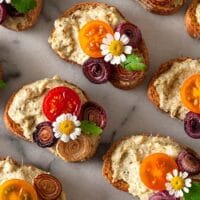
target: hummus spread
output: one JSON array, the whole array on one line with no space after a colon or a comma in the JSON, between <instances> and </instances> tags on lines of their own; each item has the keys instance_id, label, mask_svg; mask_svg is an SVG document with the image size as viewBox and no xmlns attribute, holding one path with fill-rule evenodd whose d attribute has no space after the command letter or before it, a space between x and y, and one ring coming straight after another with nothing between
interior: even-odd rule
<instances>
[{"instance_id":1,"label":"hummus spread","mask_svg":"<svg viewBox=\"0 0 200 200\"><path fill-rule=\"evenodd\" d=\"M154 85L158 94L159 94L159 98L160 108L166 112L170 112L169 113L171 117L176 117L182 120L184 120L186 114L189 110L182 104L179 92L182 85L184 81L192 75L198 73L200 73L200 60L196 60L188 59L182 62L178 62L174 63L172 67L167 71L159 76L155 82L154 81Z\"/></svg>"},{"instance_id":2,"label":"hummus spread","mask_svg":"<svg viewBox=\"0 0 200 200\"><path fill-rule=\"evenodd\" d=\"M0 184L1 184L6 181L12 179L21 179L26 181L30 183L31 184L33 184L33 181L35 177L42 173L48 173L34 167L29 166L25 165L16 165L11 158L7 157L6 160L1 160L0 163ZM65 194L63 192L58 200L66 200Z\"/></svg>"},{"instance_id":3,"label":"hummus spread","mask_svg":"<svg viewBox=\"0 0 200 200\"><path fill-rule=\"evenodd\" d=\"M129 192L134 196L138 196L142 200L148 200L151 195L153 194L153 190L151 190L144 185L140 178L139 173L140 165L143 159L147 156L154 153L165 153L175 158L176 158L183 148L177 143L168 137L149 136L137 135L130 138L121 142L116 148L111 157L113 174L113 180L124 180L129 186Z\"/></svg>"},{"instance_id":4,"label":"hummus spread","mask_svg":"<svg viewBox=\"0 0 200 200\"><path fill-rule=\"evenodd\" d=\"M196 15L197 21L200 25L200 3L199 3L196 8Z\"/></svg>"},{"instance_id":5,"label":"hummus spread","mask_svg":"<svg viewBox=\"0 0 200 200\"><path fill-rule=\"evenodd\" d=\"M28 139L32 141L32 134L35 129L36 125L40 123L47 120L45 116L43 115L42 108L43 99L48 90L54 88L58 86L66 86L74 90L79 96L83 104L87 101L87 97L85 95L80 89L73 85L62 80L61 80L59 76L56 76L52 78L53 79L48 78L34 82L21 88L16 94L8 111L9 116L15 123L19 124L23 131L24 136Z\"/></svg>"},{"instance_id":6,"label":"hummus spread","mask_svg":"<svg viewBox=\"0 0 200 200\"><path fill-rule=\"evenodd\" d=\"M119 12L118 12L116 8L107 6L101 5L95 7L88 5L89 6L85 6L85 8L80 10L76 10L74 13L67 17L62 17L56 20L54 25L55 29L51 36L50 36L48 41L53 49L64 59L67 59L75 62L81 65L89 58L89 56L85 54L82 50L80 46L78 37L80 29L87 23L90 21L95 20L101 20L106 22L112 26L113 28L122 21L123 21L123 19Z\"/></svg>"}]
</instances>

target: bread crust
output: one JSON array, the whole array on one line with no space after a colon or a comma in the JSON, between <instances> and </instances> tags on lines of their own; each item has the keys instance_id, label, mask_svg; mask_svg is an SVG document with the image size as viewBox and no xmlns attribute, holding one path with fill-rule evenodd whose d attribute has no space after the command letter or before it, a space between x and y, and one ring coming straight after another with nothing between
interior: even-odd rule
<instances>
[{"instance_id":1,"label":"bread crust","mask_svg":"<svg viewBox=\"0 0 200 200\"><path fill-rule=\"evenodd\" d=\"M114 142L106 153L103 157L103 161L102 174L110 183L111 184L118 189L124 191L124 192L128 192L129 184L122 180L113 180L112 160L111 161L112 153L114 152L118 145L119 145L123 142L130 139L133 135L128 135L130 136L125 136L118 140ZM193 152L200 158L199 155L196 154L196 152L189 148L184 146L185 145L180 144L183 148L187 149ZM163 136L159 134L154 135L156 136L165 138L166 137L168 136ZM149 134L145 133L141 133L140 135L150 136ZM172 139L175 141L173 137Z\"/></svg>"},{"instance_id":2,"label":"bread crust","mask_svg":"<svg viewBox=\"0 0 200 200\"><path fill-rule=\"evenodd\" d=\"M176 13L184 4L185 2L185 0L182 1L182 4L180 4L176 6L170 5L170 3L165 5L159 5L155 2L154 4L153 0L135 0L141 4L141 6L147 10L156 14L163 15L168 15Z\"/></svg>"},{"instance_id":3,"label":"bread crust","mask_svg":"<svg viewBox=\"0 0 200 200\"><path fill-rule=\"evenodd\" d=\"M147 95L150 101L159 109L164 112L160 107L160 103L159 94L158 94L154 85L154 83L159 76L169 70L170 70L174 63L178 62L182 62L188 59L190 57L182 57L174 59L173 59L166 62L160 65L160 66L156 72L155 72L150 81L148 87L147 91Z\"/></svg>"},{"instance_id":4,"label":"bread crust","mask_svg":"<svg viewBox=\"0 0 200 200\"><path fill-rule=\"evenodd\" d=\"M77 10L86 9L84 8L90 6L94 7L101 6L109 7L113 7L115 6L111 6L105 3L95 2L82 2L84 3L80 3L76 4L64 12L59 18L68 17L74 13ZM112 85L120 89L127 90L129 90L134 88L137 86L144 80L148 66L147 69L136 78L134 82L130 85L122 84L119 82L113 80L109 81L113 84ZM139 48L139 49L145 60L146 65L149 66L149 55L147 47L144 41L143 39ZM81 67L83 66L79 64L73 60L61 57L58 52L54 49L52 50L61 58L65 61L74 64L79 65L77 66ZM120 11L115 7L116 8L118 13L120 14L122 18L128 22L128 21ZM51 38L55 30L55 28L53 28L50 36Z\"/></svg>"},{"instance_id":5,"label":"bread crust","mask_svg":"<svg viewBox=\"0 0 200 200\"><path fill-rule=\"evenodd\" d=\"M8 113L9 110L15 96L20 89L17 92L12 95L8 101L8 102L5 108L4 115L4 121L7 128L10 132L12 134L26 141L33 143L34 142L30 140L25 137L22 129L19 124L15 123L10 117ZM92 136L91 141L91 146L93 147L91 151L84 160L78 160L75 162L83 161L88 159L92 157L95 153L100 142L100 137L94 136ZM84 91L74 84L67 82L68 83L72 85L81 90L89 102L89 97L87 95ZM55 145L51 148L48 149L57 156L61 158L66 161L68 161L59 156L57 152L53 152L52 150L55 150Z\"/></svg>"},{"instance_id":6,"label":"bread crust","mask_svg":"<svg viewBox=\"0 0 200 200\"><path fill-rule=\"evenodd\" d=\"M32 10L27 13L22 17L11 17L9 15L8 19L6 19L2 25L4 26L4 27L17 32L26 30L32 27L36 24L37 21L41 12L43 4L43 0L36 0L37 6ZM20 22L18 21L19 19L20 18Z\"/></svg>"},{"instance_id":7,"label":"bread crust","mask_svg":"<svg viewBox=\"0 0 200 200\"><path fill-rule=\"evenodd\" d=\"M200 4L200 0L192 0L192 1L189 7L188 7L187 11L185 15L185 23L186 29L190 36L194 38L198 38L199 40L200 36L200 25L197 20L196 15L196 9L198 4Z\"/></svg>"}]
</instances>

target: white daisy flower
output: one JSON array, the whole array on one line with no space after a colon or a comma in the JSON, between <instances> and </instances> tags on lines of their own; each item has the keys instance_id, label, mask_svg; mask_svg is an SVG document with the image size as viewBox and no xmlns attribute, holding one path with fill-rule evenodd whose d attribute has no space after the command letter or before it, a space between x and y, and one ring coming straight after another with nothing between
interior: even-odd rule
<instances>
[{"instance_id":1,"label":"white daisy flower","mask_svg":"<svg viewBox=\"0 0 200 200\"><path fill-rule=\"evenodd\" d=\"M166 185L165 183L166 189L169 193L171 195L175 196L177 198L183 197L184 193L189 193L189 188L193 185L191 184L192 180L187 176L190 175L186 172L178 172L177 168L176 170L175 168L172 173L168 173L166 177L167 181Z\"/></svg>"},{"instance_id":2,"label":"white daisy flower","mask_svg":"<svg viewBox=\"0 0 200 200\"><path fill-rule=\"evenodd\" d=\"M4 2L8 4L11 4L11 0L0 0L0 3L3 3Z\"/></svg>"},{"instance_id":3,"label":"white daisy flower","mask_svg":"<svg viewBox=\"0 0 200 200\"><path fill-rule=\"evenodd\" d=\"M55 134L54 134L56 138L60 138L63 142L67 143L70 139L74 140L81 134L81 130L80 126L81 124L79 120L77 120L77 116L73 115L69 113L67 114L63 114L58 117L57 118L55 122L53 122L53 130Z\"/></svg>"},{"instance_id":4,"label":"white daisy flower","mask_svg":"<svg viewBox=\"0 0 200 200\"><path fill-rule=\"evenodd\" d=\"M126 54L131 54L132 52L132 46L126 45L129 43L129 39L125 34L121 35L120 34L119 32L115 32L113 37L109 32L106 36L102 41L102 43L100 47L101 51L101 53L104 57L105 62L109 62L114 65L116 64L120 64L120 63L125 61L126 59Z\"/></svg>"}]
</instances>

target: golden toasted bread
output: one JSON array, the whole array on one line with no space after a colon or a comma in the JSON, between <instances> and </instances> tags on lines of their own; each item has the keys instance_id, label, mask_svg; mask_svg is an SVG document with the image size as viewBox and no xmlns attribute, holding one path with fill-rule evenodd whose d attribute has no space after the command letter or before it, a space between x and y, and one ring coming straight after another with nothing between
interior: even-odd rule
<instances>
[{"instance_id":1,"label":"golden toasted bread","mask_svg":"<svg viewBox=\"0 0 200 200\"><path fill-rule=\"evenodd\" d=\"M197 6L199 6L199 19L200 17L200 1L198 0L192 0L192 1L186 13L185 18L185 24L187 31L191 37L196 38L200 38L200 21L199 23L196 15L197 11Z\"/></svg>"},{"instance_id":2,"label":"golden toasted bread","mask_svg":"<svg viewBox=\"0 0 200 200\"><path fill-rule=\"evenodd\" d=\"M138 85L144 80L149 64L149 57L148 50L145 43L143 38L139 48L138 49L140 55L143 56L145 64L147 65L147 67L145 71L131 71L131 72L125 69L123 69L123 75L126 74L127 78L120 78L115 70L113 70L110 82L117 88L126 90L135 88ZM115 9L118 14L124 21L128 21L116 7L108 5L108 4L96 2L85 2L83 3L79 3L73 6L69 9L65 11L63 15L61 15L59 19L65 18L68 19L74 19L75 17L74 12L89 9L93 10L92 9L97 7L99 6L103 8L106 8ZM63 48L59 48L58 50L53 48L51 39L49 41L49 42L54 52L64 60L71 63L76 64L81 67L83 66L73 59L66 57L68 56L61 55L60 49L61 51L62 49ZM53 28L51 32L50 38L53 38L53 37L55 33L55 28ZM130 81L127 80L128 77L133 77L134 75L134 79Z\"/></svg>"},{"instance_id":3,"label":"golden toasted bread","mask_svg":"<svg viewBox=\"0 0 200 200\"><path fill-rule=\"evenodd\" d=\"M43 171L32 165L28 164L29 165L24 164L20 164L15 160L10 157L4 158L1 157L0 159L0 163L2 162L6 162L5 164L1 165L0 173L1 175L5 174L5 169L2 167L6 166L7 167L6 172L6 179L5 181L9 180L8 176L11 179L17 179L21 176L20 175L16 173L24 173L22 177L24 176L25 176L25 178L24 180L30 182L28 183L33 184L34 178L41 174L47 174L47 172ZM63 191L58 199L59 200L66 200L66 195ZM23 168L23 170L19 170L22 166ZM1 176L1 180L3 183L2 177L4 176ZM29 176L28 177L29 171L31 175ZM13 175L16 174L16 177ZM27 180L25 180L26 179L27 177ZM20 178L22 179L24 178Z\"/></svg>"},{"instance_id":4,"label":"golden toasted bread","mask_svg":"<svg viewBox=\"0 0 200 200\"><path fill-rule=\"evenodd\" d=\"M98 146L100 142L100 136L90 136L83 134L76 140L71 140L67 143L61 144L63 142L59 141L54 145L48 149L57 156L68 162L75 162L84 161L92 157L96 152ZM6 125L6 126L11 133L20 138L30 142L33 142L33 140L26 137L25 136L22 127L14 121L11 118L8 113L11 106L15 97L19 90L11 96L6 106L4 113L4 121ZM75 85L67 82L66 83L76 88L81 92L87 102L89 99L85 92L83 91ZM60 145L56 145L59 143L60 143Z\"/></svg>"},{"instance_id":5,"label":"golden toasted bread","mask_svg":"<svg viewBox=\"0 0 200 200\"><path fill-rule=\"evenodd\" d=\"M185 0L137 0L142 6L143 7L147 10L154 13L161 15L168 15L176 13L184 4L185 2Z\"/></svg>"},{"instance_id":6,"label":"golden toasted bread","mask_svg":"<svg viewBox=\"0 0 200 200\"><path fill-rule=\"evenodd\" d=\"M129 192L129 184L125 181L123 179L119 179L113 178L113 174L114 174L112 166L113 166L112 159L113 154L116 153L113 159L117 158L120 160L116 161L115 165L118 163L119 165L120 169L123 165L117 162L121 162L125 161L127 165L130 164L126 157L128 153L126 152L122 152L121 157L116 156L117 154L118 153L124 150L125 146L123 146L117 151L116 149L121 145L125 145L131 138L133 142L133 139L137 141L136 137L140 136L146 138L159 138L159 140L167 139L165 140L167 141L171 141L170 145L171 144L177 145L176 148L177 148L177 152L183 150L188 150L189 152L193 152L195 156L199 159L200 157L194 151L189 148L185 147L182 145L175 142L173 138L162 136L159 134L155 135L150 135L145 133L141 133L141 134L126 136L114 142L108 150L103 157L102 175L116 188L125 192ZM137 155L137 153L138 149L142 148L142 144L143 140L146 141L146 139L142 139L138 146L137 147L137 142L135 142L133 147L129 145L130 149L132 153L129 153L133 156L132 154L134 151ZM141 150L141 154L137 156L136 154L136 158L137 162L141 162L137 160L141 158L142 160L141 155L145 154L145 152ZM147 199L147 195L140 198L140 195L139 198L142 199ZM139 184L136 180L134 184ZM143 191L141 194L144 195L144 190L140 190ZM132 168L134 164L134 162L133 161L129 161L133 163ZM129 172L127 171L126 175L128 176ZM195 181L199 181L198 177ZM152 192L148 193L146 194L151 194ZM193 181L196 177L195 175ZM134 149L131 148L135 148L135 152ZM154 140L155 139L151 140L154 141ZM131 177L134 178L134 177L135 176ZM129 170L131 169L130 167ZM138 188L139 190L139 185Z\"/></svg>"},{"instance_id":7,"label":"golden toasted bread","mask_svg":"<svg viewBox=\"0 0 200 200\"><path fill-rule=\"evenodd\" d=\"M6 20L4 21L2 25L5 27L14 31L23 31L28 29L34 26L36 23L38 19L42 9L43 1L44 0L36 0L37 6L32 10L27 13L23 16L14 17L8 16Z\"/></svg>"}]
</instances>

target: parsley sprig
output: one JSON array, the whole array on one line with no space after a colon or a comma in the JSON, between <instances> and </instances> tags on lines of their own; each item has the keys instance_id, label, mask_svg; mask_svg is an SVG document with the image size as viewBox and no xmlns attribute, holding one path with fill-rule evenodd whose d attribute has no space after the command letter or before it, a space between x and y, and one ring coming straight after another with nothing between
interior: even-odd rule
<instances>
[{"instance_id":1,"label":"parsley sprig","mask_svg":"<svg viewBox=\"0 0 200 200\"><path fill-rule=\"evenodd\" d=\"M36 7L37 5L36 1L34 0L12 0L11 5L19 12L25 14Z\"/></svg>"},{"instance_id":2,"label":"parsley sprig","mask_svg":"<svg viewBox=\"0 0 200 200\"><path fill-rule=\"evenodd\" d=\"M84 120L85 121L81 121L81 125L80 127L83 132L84 133L90 135L101 135L101 134L103 130L99 127L93 122Z\"/></svg>"}]
</instances>

